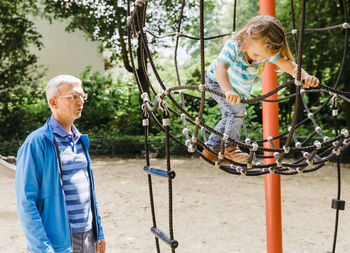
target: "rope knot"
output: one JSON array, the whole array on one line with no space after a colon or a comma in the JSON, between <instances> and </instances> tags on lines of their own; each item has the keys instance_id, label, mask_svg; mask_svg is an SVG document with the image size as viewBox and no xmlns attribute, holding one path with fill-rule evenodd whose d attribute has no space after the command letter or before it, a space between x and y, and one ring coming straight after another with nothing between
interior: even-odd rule
<instances>
[{"instance_id":1,"label":"rope knot","mask_svg":"<svg viewBox=\"0 0 350 253\"><path fill-rule=\"evenodd\" d=\"M184 135L187 135L189 131L188 132L188 128L184 128L182 131L183 136Z\"/></svg>"},{"instance_id":2,"label":"rope knot","mask_svg":"<svg viewBox=\"0 0 350 253\"><path fill-rule=\"evenodd\" d=\"M342 27L345 29L349 29L350 27L349 23L345 23L347 22L343 23Z\"/></svg>"},{"instance_id":3,"label":"rope knot","mask_svg":"<svg viewBox=\"0 0 350 253\"><path fill-rule=\"evenodd\" d=\"M341 133L345 138L348 138L349 136L349 131L345 129L343 129L342 128Z\"/></svg>"},{"instance_id":4,"label":"rope knot","mask_svg":"<svg viewBox=\"0 0 350 253\"><path fill-rule=\"evenodd\" d=\"M204 86L205 85L201 84L199 86L198 84L198 89L200 92L204 92Z\"/></svg>"}]
</instances>

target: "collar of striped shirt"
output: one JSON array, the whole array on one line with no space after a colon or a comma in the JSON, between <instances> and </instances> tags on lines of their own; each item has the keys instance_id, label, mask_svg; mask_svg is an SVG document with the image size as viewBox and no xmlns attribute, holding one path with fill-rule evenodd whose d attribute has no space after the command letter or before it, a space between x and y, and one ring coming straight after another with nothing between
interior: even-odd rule
<instances>
[{"instance_id":1,"label":"collar of striped shirt","mask_svg":"<svg viewBox=\"0 0 350 253\"><path fill-rule=\"evenodd\" d=\"M52 114L50 120L50 124L54 133L64 138L71 135L59 124L59 123ZM72 128L72 132L74 133L75 137L76 140L80 138L81 133L78 130L73 123Z\"/></svg>"}]
</instances>

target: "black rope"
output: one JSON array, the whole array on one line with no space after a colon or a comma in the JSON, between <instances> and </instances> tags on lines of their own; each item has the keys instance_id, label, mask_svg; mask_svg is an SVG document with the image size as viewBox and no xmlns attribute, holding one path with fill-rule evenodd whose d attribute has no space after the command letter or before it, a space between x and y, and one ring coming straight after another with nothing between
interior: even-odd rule
<instances>
[{"instance_id":1,"label":"black rope","mask_svg":"<svg viewBox=\"0 0 350 253\"><path fill-rule=\"evenodd\" d=\"M180 36L177 36L176 41L174 56L175 70L176 70L177 82L178 86L181 86L181 81L178 66L177 59L178 43L179 45ZM177 34L180 34L182 21L184 6L185 8L185 0L183 0L182 3L179 16L177 31ZM185 94L181 93L181 105L184 110L185 108ZM182 121L184 129L188 127L187 126L186 119L182 118ZM187 140L189 138L188 134L185 134Z\"/></svg>"},{"instance_id":2,"label":"black rope","mask_svg":"<svg viewBox=\"0 0 350 253\"><path fill-rule=\"evenodd\" d=\"M166 33L162 35L158 35L154 32L146 28L146 32L153 36L153 37L158 39L162 39L175 36L182 37L194 40L201 40L201 38L192 35L174 32L170 33ZM347 30L350 29L350 27L347 23L345 24L339 24L323 28L308 28L304 29L304 32L324 32L336 29L343 29ZM202 39L207 40L218 39L232 35L232 33L222 33L224 34L219 34L211 36L205 37ZM300 32L296 29L291 30L293 31L286 32L286 35L293 35L293 37L297 37L296 34Z\"/></svg>"},{"instance_id":3,"label":"black rope","mask_svg":"<svg viewBox=\"0 0 350 253\"><path fill-rule=\"evenodd\" d=\"M341 194L341 177L340 160L341 156L338 156L337 159L337 200L340 200ZM333 241L332 253L335 253L336 248L337 236L338 232L339 214L339 208L337 208L336 211L335 223ZM346 23L348 20L347 5L347 1L343 0L343 7L344 11L345 21ZM337 118L337 114L334 117L334 128L336 132L337 136L339 134L339 130ZM333 108L334 110L338 110L336 98L333 101ZM343 65L341 65L341 68L336 83L338 83L340 79L340 75L341 75L343 69ZM346 39L345 46L347 49L347 44L348 32L346 29L345 36ZM342 63L345 62L346 54L346 50L345 48L343 55Z\"/></svg>"},{"instance_id":4,"label":"black rope","mask_svg":"<svg viewBox=\"0 0 350 253\"><path fill-rule=\"evenodd\" d=\"M131 36L130 30L130 26L127 26L127 30L128 44L130 59L132 67L133 72L136 80L136 82L141 93L143 93L143 89L141 83L139 79L139 77L136 71L133 54L132 53ZM130 16L130 0L128 0L127 8L127 12L129 18Z\"/></svg>"},{"instance_id":5,"label":"black rope","mask_svg":"<svg viewBox=\"0 0 350 253\"><path fill-rule=\"evenodd\" d=\"M167 108L163 108L163 123L165 131L165 151L167 167L167 171L171 171L170 147L170 143L169 126L167 122L170 122L169 118L169 114L167 110ZM169 231L170 239L172 240L174 239L173 224L173 196L172 183L172 179L168 177L168 187L169 213ZM172 253L175 253L175 249L171 248Z\"/></svg>"},{"instance_id":6,"label":"black rope","mask_svg":"<svg viewBox=\"0 0 350 253\"><path fill-rule=\"evenodd\" d=\"M296 86L296 96L293 113L293 117L290 131L285 144L286 147L289 147L296 125L298 116L298 112L300 103L300 93L301 77L302 57L303 37L303 33L305 22L305 0L301 0L301 12L300 27L300 31L298 47L298 53L297 62L298 66L297 73L297 80L300 84Z\"/></svg>"},{"instance_id":7,"label":"black rope","mask_svg":"<svg viewBox=\"0 0 350 253\"><path fill-rule=\"evenodd\" d=\"M178 84L180 87L181 83L178 67L177 60L177 53L179 42L180 37L178 36L177 35L176 40L174 55L174 60L176 72L177 80L178 80ZM181 30L181 26L183 14L183 12L185 4L185 0L183 0L179 16L177 31L177 34L179 34Z\"/></svg>"},{"instance_id":8,"label":"black rope","mask_svg":"<svg viewBox=\"0 0 350 253\"><path fill-rule=\"evenodd\" d=\"M294 0L291 0L291 4L290 2L291 8L291 18L292 26L293 30L296 30L295 16L294 5ZM298 54L298 47L297 40L298 42L297 33L292 33L293 37L294 46L295 54Z\"/></svg>"},{"instance_id":9,"label":"black rope","mask_svg":"<svg viewBox=\"0 0 350 253\"><path fill-rule=\"evenodd\" d=\"M233 16L233 32L237 31L236 30L236 16L237 2L239 0L234 0Z\"/></svg>"},{"instance_id":10,"label":"black rope","mask_svg":"<svg viewBox=\"0 0 350 253\"><path fill-rule=\"evenodd\" d=\"M341 156L337 156L336 160L337 164L337 200L340 200L341 194L341 179L340 160ZM333 242L332 253L335 253L337 237L338 230L339 216L339 209L336 210L335 224ZM339 134L338 122L337 121L337 117L335 114L334 119L334 127L336 134ZM338 109L336 103L336 101L333 101L333 109Z\"/></svg>"},{"instance_id":11,"label":"black rope","mask_svg":"<svg viewBox=\"0 0 350 253\"><path fill-rule=\"evenodd\" d=\"M200 0L200 48L201 68L201 85L202 87L205 83L205 57L204 50L205 46L204 41L204 0ZM194 149L196 144L199 130L199 126L201 121L202 121L202 115L204 111L205 92L204 88L202 91L201 89L201 99L199 111L196 121L196 123L194 133L192 140L193 144L192 145Z\"/></svg>"},{"instance_id":12,"label":"black rope","mask_svg":"<svg viewBox=\"0 0 350 253\"><path fill-rule=\"evenodd\" d=\"M155 211L153 190L152 179L151 175L147 175L148 179L149 193L151 210L153 227L157 227L156 216ZM148 138L149 134L149 125L147 125L144 127L145 135L145 151L146 165L149 166L150 166L149 146ZM155 239L156 246L157 252L158 253L160 253L159 240L156 236ZM149 119L148 117L144 117L144 120L147 120L149 123Z\"/></svg>"}]
</instances>

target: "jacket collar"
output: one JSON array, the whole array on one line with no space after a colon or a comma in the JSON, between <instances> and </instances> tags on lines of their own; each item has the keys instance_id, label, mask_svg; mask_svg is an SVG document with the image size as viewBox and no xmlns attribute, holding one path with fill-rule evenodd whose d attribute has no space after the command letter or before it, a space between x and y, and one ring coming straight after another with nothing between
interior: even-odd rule
<instances>
[{"instance_id":1,"label":"jacket collar","mask_svg":"<svg viewBox=\"0 0 350 253\"><path fill-rule=\"evenodd\" d=\"M44 126L43 126L45 131L44 134L45 137L49 139L53 144L54 140L54 136L53 131L50 124L50 119L52 118L49 118L46 122Z\"/></svg>"}]
</instances>

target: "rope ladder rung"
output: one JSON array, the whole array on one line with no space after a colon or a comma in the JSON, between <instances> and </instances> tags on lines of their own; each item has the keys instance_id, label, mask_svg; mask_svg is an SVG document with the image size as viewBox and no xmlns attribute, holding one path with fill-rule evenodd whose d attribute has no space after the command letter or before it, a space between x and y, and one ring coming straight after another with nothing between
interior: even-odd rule
<instances>
[{"instance_id":1,"label":"rope ladder rung","mask_svg":"<svg viewBox=\"0 0 350 253\"><path fill-rule=\"evenodd\" d=\"M144 166L144 172L150 175L160 176L161 177L165 177L170 179L174 179L176 175L175 171L170 170L170 171L154 167L150 166Z\"/></svg>"},{"instance_id":2,"label":"rope ladder rung","mask_svg":"<svg viewBox=\"0 0 350 253\"><path fill-rule=\"evenodd\" d=\"M172 239L166 234L158 228L156 227L152 227L151 230L154 235L158 238L165 242L170 248L175 249L177 248L179 244L177 240Z\"/></svg>"}]
</instances>

